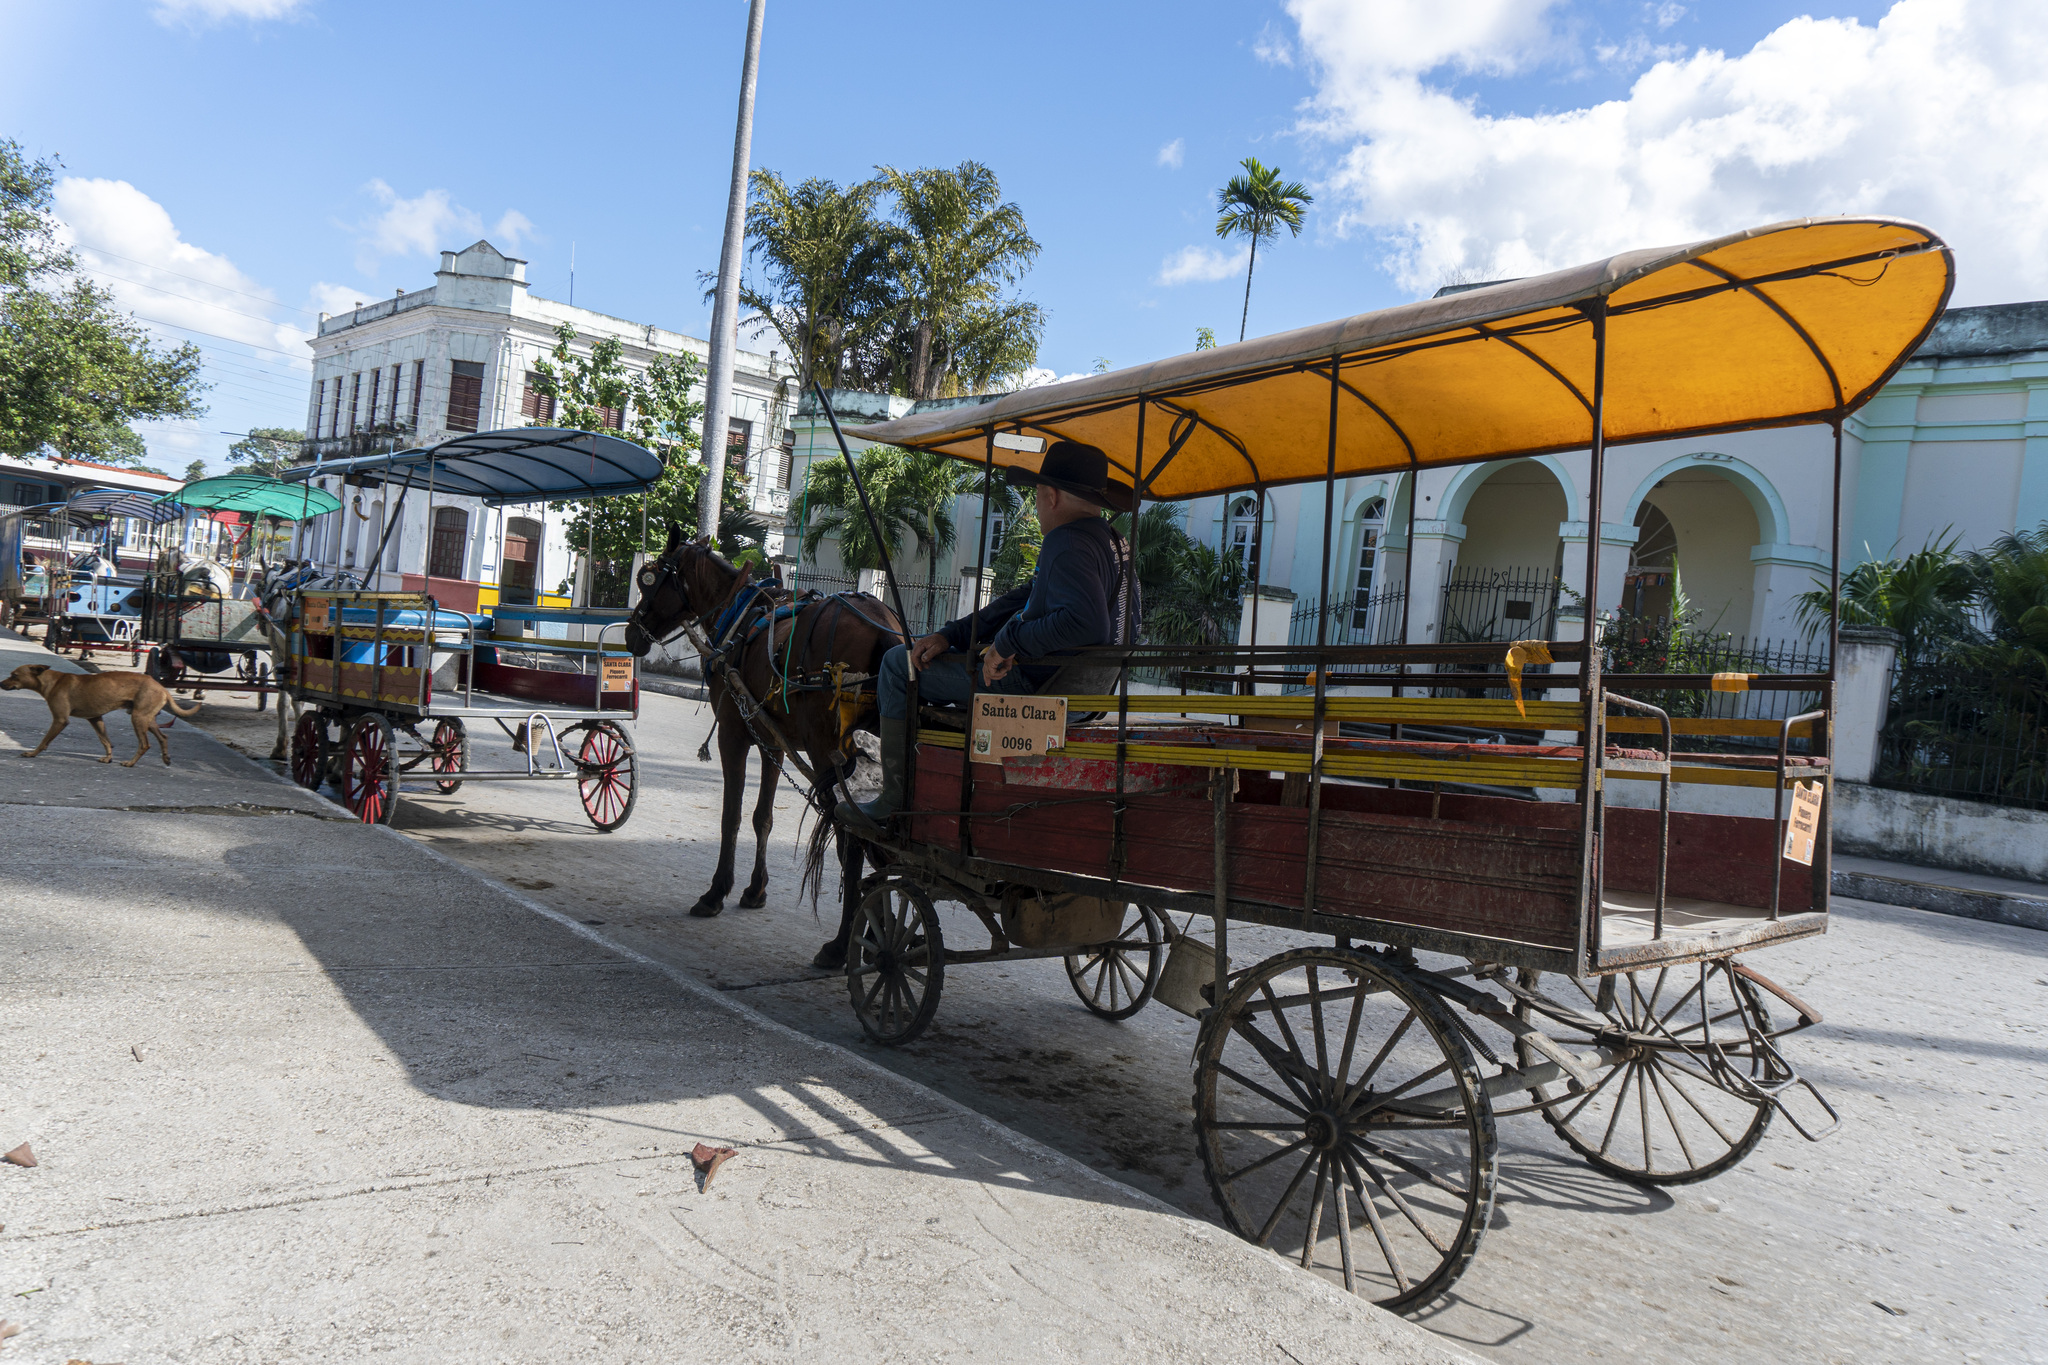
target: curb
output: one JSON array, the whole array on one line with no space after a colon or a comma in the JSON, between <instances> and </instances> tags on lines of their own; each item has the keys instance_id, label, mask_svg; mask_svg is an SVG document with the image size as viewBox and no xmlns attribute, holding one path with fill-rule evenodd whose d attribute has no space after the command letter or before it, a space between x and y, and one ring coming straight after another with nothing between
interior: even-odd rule
<instances>
[{"instance_id":1,"label":"curb","mask_svg":"<svg viewBox=\"0 0 2048 1365\"><path fill-rule=\"evenodd\" d=\"M1847 871L1834 871L1832 878L1832 894L2048 932L2048 892L2039 898Z\"/></svg>"}]
</instances>

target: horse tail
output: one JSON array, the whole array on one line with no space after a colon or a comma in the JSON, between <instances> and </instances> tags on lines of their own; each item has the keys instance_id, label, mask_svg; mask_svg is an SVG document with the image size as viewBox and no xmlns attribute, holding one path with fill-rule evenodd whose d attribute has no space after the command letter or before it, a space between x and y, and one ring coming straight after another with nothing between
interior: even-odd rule
<instances>
[{"instance_id":1,"label":"horse tail","mask_svg":"<svg viewBox=\"0 0 2048 1365\"><path fill-rule=\"evenodd\" d=\"M818 907L828 850L831 846L837 826L829 813L812 808L810 812L811 827L807 841L802 839L801 875L798 893L799 902L808 894L815 918L819 917Z\"/></svg>"}]
</instances>

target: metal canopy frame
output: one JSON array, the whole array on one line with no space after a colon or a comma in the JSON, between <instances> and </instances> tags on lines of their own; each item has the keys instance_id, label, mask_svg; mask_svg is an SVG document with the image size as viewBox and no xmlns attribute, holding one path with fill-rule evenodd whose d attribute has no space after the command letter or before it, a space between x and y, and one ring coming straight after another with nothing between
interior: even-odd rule
<instances>
[{"instance_id":1,"label":"metal canopy frame","mask_svg":"<svg viewBox=\"0 0 2048 1365\"><path fill-rule=\"evenodd\" d=\"M433 487L438 493L477 498L488 507L628 495L644 492L662 477L665 467L661 457L622 437L569 429L526 427L460 435L428 448L418 448L295 467L282 474L288 482L335 475L384 486Z\"/></svg>"}]
</instances>

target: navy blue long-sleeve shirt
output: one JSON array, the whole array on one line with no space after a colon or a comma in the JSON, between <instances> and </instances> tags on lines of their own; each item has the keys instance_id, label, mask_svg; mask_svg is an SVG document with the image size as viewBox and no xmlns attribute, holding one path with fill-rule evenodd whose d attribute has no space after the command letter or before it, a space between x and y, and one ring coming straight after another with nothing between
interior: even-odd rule
<instances>
[{"instance_id":1,"label":"navy blue long-sleeve shirt","mask_svg":"<svg viewBox=\"0 0 2048 1365\"><path fill-rule=\"evenodd\" d=\"M1090 517L1060 525L1044 537L1033 578L988 603L979 613L978 636L1002 654L1025 660L1039 658L1059 651L1115 642L1121 622L1117 620L1121 539L1103 518ZM940 628L951 649L968 649L971 618L963 617ZM1043 685L1058 669L1057 663L1044 665L1019 664L1035 685Z\"/></svg>"}]
</instances>

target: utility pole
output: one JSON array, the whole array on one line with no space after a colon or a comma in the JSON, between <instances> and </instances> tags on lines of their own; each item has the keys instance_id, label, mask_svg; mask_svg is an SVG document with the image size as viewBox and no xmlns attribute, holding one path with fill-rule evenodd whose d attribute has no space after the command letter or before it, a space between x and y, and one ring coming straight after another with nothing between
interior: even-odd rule
<instances>
[{"instance_id":1,"label":"utility pole","mask_svg":"<svg viewBox=\"0 0 2048 1365\"><path fill-rule=\"evenodd\" d=\"M736 326L750 160L752 124L765 0L751 0L738 109L733 163L712 322L701 451L705 462L705 477L700 492L700 534L716 538L720 513L736 343Z\"/></svg>"}]
</instances>

